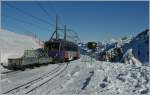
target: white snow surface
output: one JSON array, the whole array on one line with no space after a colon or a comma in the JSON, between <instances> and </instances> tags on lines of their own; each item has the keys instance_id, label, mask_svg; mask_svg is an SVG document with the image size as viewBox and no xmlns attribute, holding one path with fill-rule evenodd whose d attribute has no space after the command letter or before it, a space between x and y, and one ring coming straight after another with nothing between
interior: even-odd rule
<instances>
[{"instance_id":1,"label":"white snow surface","mask_svg":"<svg viewBox=\"0 0 150 95\"><path fill-rule=\"evenodd\" d=\"M7 64L5 63L7 63L7 59L9 58L13 58L20 57L23 55L24 51L24 50L29 49L34 49L42 47L37 43L36 39L30 36L26 36L26 35L19 34L12 32L2 29L0 29L0 62Z\"/></svg>"},{"instance_id":2,"label":"white snow surface","mask_svg":"<svg viewBox=\"0 0 150 95\"><path fill-rule=\"evenodd\" d=\"M27 94L28 95L150 95L150 66L138 66L131 64L111 63L109 62L97 61L93 59L91 64L91 58L87 56L82 56L81 54L81 58L79 60L73 61L70 62L67 67L64 71L61 71L62 67L60 70L61 73L56 77L49 81L45 84L39 87L35 90ZM18 85L28 81L34 79L39 76L41 76L45 73L50 71L54 68L60 64L49 64L48 66L44 66L38 67L34 69L28 69L24 71L18 71L13 73L7 74L2 74L1 85L2 85L2 89L1 93L2 93ZM13 95L24 95L26 91L27 91L33 87L37 86L43 82L47 81L48 79L52 78L52 75L47 76L49 77L44 78L40 81L33 84L28 88L23 88L19 90L15 93L15 91ZM63 66L64 66L68 63L64 63Z\"/></svg>"}]
</instances>

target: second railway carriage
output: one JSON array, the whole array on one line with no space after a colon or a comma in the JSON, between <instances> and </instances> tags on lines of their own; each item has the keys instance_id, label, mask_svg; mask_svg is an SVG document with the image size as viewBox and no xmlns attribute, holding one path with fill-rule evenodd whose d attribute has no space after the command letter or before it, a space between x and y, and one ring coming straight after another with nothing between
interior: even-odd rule
<instances>
[{"instance_id":1,"label":"second railway carriage","mask_svg":"<svg viewBox=\"0 0 150 95\"><path fill-rule=\"evenodd\" d=\"M20 69L24 70L26 66L27 67L31 67L40 65L45 64L51 63L52 62L52 58L48 56L46 51L44 49L40 48L39 49L33 50L26 50L24 51L24 55L22 57L18 58L8 58L8 66L3 66L6 68L12 70Z\"/></svg>"},{"instance_id":2,"label":"second railway carriage","mask_svg":"<svg viewBox=\"0 0 150 95\"><path fill-rule=\"evenodd\" d=\"M53 39L50 41L45 42L44 47L48 52L49 57L52 57L53 58L53 62L54 61L64 62L74 60L79 58L79 50L78 45L72 42L61 39Z\"/></svg>"}]
</instances>

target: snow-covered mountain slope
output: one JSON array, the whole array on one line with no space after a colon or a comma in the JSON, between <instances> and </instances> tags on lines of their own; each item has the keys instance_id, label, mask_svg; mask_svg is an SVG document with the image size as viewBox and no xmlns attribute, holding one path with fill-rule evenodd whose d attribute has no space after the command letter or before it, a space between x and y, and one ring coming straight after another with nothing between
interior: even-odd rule
<instances>
[{"instance_id":1,"label":"snow-covered mountain slope","mask_svg":"<svg viewBox=\"0 0 150 95\"><path fill-rule=\"evenodd\" d=\"M23 55L24 50L29 49L33 49L41 47L37 42L36 39L29 36L19 34L5 30L1 29L0 32L0 61L4 63L6 63L8 58L11 57L19 57Z\"/></svg>"},{"instance_id":2,"label":"snow-covered mountain slope","mask_svg":"<svg viewBox=\"0 0 150 95\"><path fill-rule=\"evenodd\" d=\"M96 52L97 58L95 58L99 60L112 61L113 59L113 62L123 62L121 61L122 59L125 60L122 57L124 56L118 56L119 54L117 56L118 51L115 50L120 49L121 51L120 55L125 55L128 50L131 49L132 49L132 50L131 54L132 53L135 59L139 60L140 62L144 64L148 64L149 62L149 29L146 29L146 30L136 35L135 37L131 36L127 37L128 36L124 37L123 37L117 40L114 40L114 39L103 43L103 44L100 46L104 48L99 48L99 46ZM85 52L85 47L81 47L82 52L84 50ZM115 60L116 59L118 60Z\"/></svg>"},{"instance_id":3,"label":"snow-covered mountain slope","mask_svg":"<svg viewBox=\"0 0 150 95\"><path fill-rule=\"evenodd\" d=\"M132 49L133 50L133 54L135 57L136 58L143 63L149 63L149 30L148 29L140 33L129 42L131 43L125 43L123 46L123 50L125 53L128 49Z\"/></svg>"}]
</instances>

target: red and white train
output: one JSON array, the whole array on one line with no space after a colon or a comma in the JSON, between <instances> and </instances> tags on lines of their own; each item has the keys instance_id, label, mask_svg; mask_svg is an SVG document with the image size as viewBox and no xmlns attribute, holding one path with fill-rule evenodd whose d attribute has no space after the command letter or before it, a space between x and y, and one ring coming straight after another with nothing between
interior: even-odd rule
<instances>
[{"instance_id":1,"label":"red and white train","mask_svg":"<svg viewBox=\"0 0 150 95\"><path fill-rule=\"evenodd\" d=\"M52 39L52 40L45 42L44 47L47 51L48 55L48 56L53 58L53 61L66 62L66 61L75 60L79 58L79 49L78 45L72 42L61 39Z\"/></svg>"}]
</instances>

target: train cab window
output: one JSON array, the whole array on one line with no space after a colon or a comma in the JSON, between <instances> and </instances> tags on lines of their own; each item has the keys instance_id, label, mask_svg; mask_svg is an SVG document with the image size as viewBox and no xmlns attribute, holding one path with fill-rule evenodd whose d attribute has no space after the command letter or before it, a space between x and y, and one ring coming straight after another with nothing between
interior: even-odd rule
<instances>
[{"instance_id":1,"label":"train cab window","mask_svg":"<svg viewBox=\"0 0 150 95\"><path fill-rule=\"evenodd\" d=\"M58 42L46 42L44 46L45 49L50 50L59 50L60 46L60 43Z\"/></svg>"},{"instance_id":2,"label":"train cab window","mask_svg":"<svg viewBox=\"0 0 150 95\"><path fill-rule=\"evenodd\" d=\"M45 48L49 50L59 50L60 46L60 43L56 43L50 42L52 43L47 43L45 44Z\"/></svg>"},{"instance_id":3,"label":"train cab window","mask_svg":"<svg viewBox=\"0 0 150 95\"><path fill-rule=\"evenodd\" d=\"M57 43L51 43L51 50L59 50L59 45L61 44Z\"/></svg>"}]
</instances>

